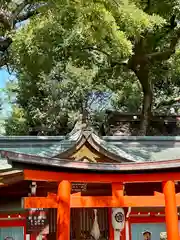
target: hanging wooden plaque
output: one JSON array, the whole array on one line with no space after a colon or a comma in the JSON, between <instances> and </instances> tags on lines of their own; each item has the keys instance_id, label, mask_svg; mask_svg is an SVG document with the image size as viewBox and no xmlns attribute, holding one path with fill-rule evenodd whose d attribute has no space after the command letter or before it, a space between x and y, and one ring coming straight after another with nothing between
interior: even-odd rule
<instances>
[{"instance_id":1,"label":"hanging wooden plaque","mask_svg":"<svg viewBox=\"0 0 180 240\"><path fill-rule=\"evenodd\" d=\"M72 192L83 192L87 191L87 184L83 183L72 183Z\"/></svg>"},{"instance_id":2,"label":"hanging wooden plaque","mask_svg":"<svg viewBox=\"0 0 180 240\"><path fill-rule=\"evenodd\" d=\"M27 234L29 234L33 232L39 232L43 231L47 227L49 223L48 216L48 209L29 209L28 212L27 220L26 220Z\"/></svg>"}]
</instances>

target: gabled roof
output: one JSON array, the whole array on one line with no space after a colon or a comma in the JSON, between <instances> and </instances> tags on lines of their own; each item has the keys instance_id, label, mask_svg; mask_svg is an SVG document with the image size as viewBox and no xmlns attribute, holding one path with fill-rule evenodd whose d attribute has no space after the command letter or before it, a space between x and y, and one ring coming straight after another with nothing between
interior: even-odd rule
<instances>
[{"instance_id":1,"label":"gabled roof","mask_svg":"<svg viewBox=\"0 0 180 240\"><path fill-rule=\"evenodd\" d=\"M127 153L123 150L101 139L95 134L90 130L79 130L73 134L60 139L50 143L43 140L47 139L42 137L37 141L31 142L33 139L32 138L26 139L26 143L21 141L23 139L20 139L20 148L17 148L17 142L13 141L15 140L14 136L11 140L10 147L0 148L0 150L3 154L1 161L7 161L7 159L3 158L5 156L5 152L10 154L12 158L16 158L18 156L29 159L31 158L34 159L34 157L40 161L41 161L42 157L47 158L69 159L73 159L76 161L80 161L97 162L99 158L106 158L110 162L135 162L139 160L137 156L135 159L132 155ZM49 141L55 140L53 138L49 138ZM86 151L82 150L86 145ZM28 150L28 146L30 148L28 152L25 151ZM8 165L9 168L12 165Z\"/></svg>"},{"instance_id":2,"label":"gabled roof","mask_svg":"<svg viewBox=\"0 0 180 240\"><path fill-rule=\"evenodd\" d=\"M40 153L40 156L49 157L53 158L54 157L58 156L60 158L68 158L72 156L86 144L89 144L89 148L90 147L94 150L111 160L118 162L123 162L121 161L130 162L141 160L137 158L136 159L130 154L118 147L114 145L109 142L109 143L100 138L95 134L94 135L93 131L87 131L79 130L74 134L69 136L69 137L58 144L56 144L51 147ZM65 148L62 146L65 146L67 144L69 148ZM71 145L69 144L68 143L71 142Z\"/></svg>"},{"instance_id":3,"label":"gabled roof","mask_svg":"<svg viewBox=\"0 0 180 240\"><path fill-rule=\"evenodd\" d=\"M76 162L71 160L55 158L41 157L34 156L30 155L28 156L24 154L13 153L13 152L2 151L1 154L6 157L13 167L19 168L23 170L25 168L29 169L54 171L67 172L80 172L78 173L87 172L94 172L107 173L105 172L114 173L133 173L158 172L166 172L167 170L174 171L179 171L180 167L180 159L170 161L146 162L136 162L116 163L112 164L108 163L102 163Z\"/></svg>"},{"instance_id":4,"label":"gabled roof","mask_svg":"<svg viewBox=\"0 0 180 240\"><path fill-rule=\"evenodd\" d=\"M66 159L77 161L84 161L86 156L88 161L93 162L98 161L99 156L107 162L119 163L153 161L163 161L180 159L180 137L151 137L115 136L98 137L92 130L79 130L66 136L42 136L34 137L30 136L22 137L0 137L0 151L12 152L22 154L28 158L31 157L38 157ZM3 156L0 160L0 170L11 168L11 166ZM81 151L85 145L91 156L89 159L87 152L83 153Z\"/></svg>"}]
</instances>

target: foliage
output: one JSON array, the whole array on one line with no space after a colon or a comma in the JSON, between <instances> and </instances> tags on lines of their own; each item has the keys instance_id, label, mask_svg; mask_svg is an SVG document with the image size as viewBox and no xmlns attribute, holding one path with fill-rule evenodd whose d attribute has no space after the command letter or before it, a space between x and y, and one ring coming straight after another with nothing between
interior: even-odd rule
<instances>
[{"instance_id":1,"label":"foliage","mask_svg":"<svg viewBox=\"0 0 180 240\"><path fill-rule=\"evenodd\" d=\"M77 57L83 57L85 53L88 55L88 50L92 51L95 50L100 51L106 55L112 57L117 60L121 60L130 56L133 50L133 41L141 36L144 31L151 31L152 29L162 25L164 21L161 17L147 14L140 9L136 7L136 5L125 0L117 5L113 0L104 1L102 0L97 2L92 0L84 1L72 1L54 1L55 7L51 8L44 16L38 16L33 19L30 24L16 35L15 40L15 48L17 52L16 56L21 58L22 61L33 60L38 62L37 69L41 63L47 64L47 55L52 60L56 60L60 58L67 58L70 56L73 60L77 61ZM135 36L134 40L129 40ZM53 47L55 51L51 52ZM55 45L51 44L52 41ZM37 20L39 24L36 24ZM45 50L47 51L45 55Z\"/></svg>"},{"instance_id":2,"label":"foliage","mask_svg":"<svg viewBox=\"0 0 180 240\"><path fill-rule=\"evenodd\" d=\"M33 16L41 13L47 4L47 1L39 0L0 0L0 67L7 66L8 68L9 58L9 47L11 46L12 42L12 36L17 33L16 32L19 27L23 21L26 21Z\"/></svg>"},{"instance_id":3,"label":"foliage","mask_svg":"<svg viewBox=\"0 0 180 240\"><path fill-rule=\"evenodd\" d=\"M70 0L66 1L52 0L47 11L33 17L27 25L14 35L12 47L12 59L11 64L17 73L19 84L17 95L17 103L25 110L30 126L43 127L52 133L58 134L69 125L69 116L82 111L82 105L86 108L87 103L95 91L95 96L113 95L113 105L124 110L139 110L140 102L143 102L141 109L142 113L142 121L140 134L147 134L149 121L153 108L153 102L157 106L159 100L153 99L153 95L157 96L162 93L162 87L168 80L168 75L164 74L163 67L167 64L171 71L171 63L167 63L175 52L180 36L180 29L178 23L180 15L179 1L175 0L169 1L159 1L151 0L146 3L138 0L99 0ZM61 123L62 115L65 120Z\"/></svg>"},{"instance_id":4,"label":"foliage","mask_svg":"<svg viewBox=\"0 0 180 240\"><path fill-rule=\"evenodd\" d=\"M14 106L13 109L12 114L9 118L5 120L5 131L7 135L28 135L28 126L26 118L24 112L24 110L16 106Z\"/></svg>"},{"instance_id":5,"label":"foliage","mask_svg":"<svg viewBox=\"0 0 180 240\"><path fill-rule=\"evenodd\" d=\"M74 122L78 117L78 115L86 110L87 112L97 111L99 105L106 97L102 91L103 88L99 85L93 83L94 77L96 73L95 69L90 69L78 68L74 66L69 62L68 64L64 65L60 63L53 67L49 73L49 74L42 73L38 79L39 81L26 78L25 82L22 74L20 79L19 77L18 89L14 89L17 93L17 99L16 104L23 107L29 129L26 129L27 133L32 134L46 134L50 135L67 134L72 129ZM16 121L8 121L6 124L8 128L13 129L13 126L8 127L8 125L15 124L17 128L21 125L16 125ZM6 134L13 133L9 129ZM15 118L13 115L11 119Z\"/></svg>"}]
</instances>

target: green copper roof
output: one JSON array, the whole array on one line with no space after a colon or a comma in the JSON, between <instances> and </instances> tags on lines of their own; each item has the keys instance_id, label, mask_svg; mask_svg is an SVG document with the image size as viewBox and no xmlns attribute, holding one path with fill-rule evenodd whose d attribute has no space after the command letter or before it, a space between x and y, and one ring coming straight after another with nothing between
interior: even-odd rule
<instances>
[{"instance_id":1,"label":"green copper roof","mask_svg":"<svg viewBox=\"0 0 180 240\"><path fill-rule=\"evenodd\" d=\"M65 137L43 137L31 137L33 136L26 137L28 136L23 137L19 136L15 137L16 136L8 137L0 137L0 150L3 150L26 154L42 156L46 156L46 154L54 149L58 150L59 153L69 148L73 143L70 141L66 142L63 144ZM0 170L1 170L12 167L8 163L7 165L7 160L1 158L0 161Z\"/></svg>"},{"instance_id":2,"label":"green copper roof","mask_svg":"<svg viewBox=\"0 0 180 240\"><path fill-rule=\"evenodd\" d=\"M180 137L176 137L160 136L162 137L155 136L151 137L147 136L143 137L134 137L132 136L128 137L124 137L113 136L109 137L104 137L104 140L114 145L130 154L143 158L144 161L154 161L171 160L180 159Z\"/></svg>"},{"instance_id":3,"label":"green copper roof","mask_svg":"<svg viewBox=\"0 0 180 240\"><path fill-rule=\"evenodd\" d=\"M136 161L150 161L171 160L180 159L180 137L170 137L166 136L156 137L157 136L149 137L139 137L127 136L129 137L121 136L105 136L99 141L98 139L99 144L104 148L112 152L118 156L122 156L124 158L130 158ZM16 136L8 137L0 137L0 150L3 150L21 153L35 155L48 157L52 157L57 155L65 151L74 146L76 142L79 137L79 133L78 133L68 137L62 136L50 136L52 137L45 136L31 137L33 136L25 137L14 137ZM7 164L7 160L0 158L0 170L10 168L11 166Z\"/></svg>"}]
</instances>

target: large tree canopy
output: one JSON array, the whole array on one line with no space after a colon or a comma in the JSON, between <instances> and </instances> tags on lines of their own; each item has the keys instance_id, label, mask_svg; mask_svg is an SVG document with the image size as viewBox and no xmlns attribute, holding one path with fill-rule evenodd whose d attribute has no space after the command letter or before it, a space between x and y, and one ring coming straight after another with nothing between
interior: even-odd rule
<instances>
[{"instance_id":1,"label":"large tree canopy","mask_svg":"<svg viewBox=\"0 0 180 240\"><path fill-rule=\"evenodd\" d=\"M40 13L41 11L47 3L47 1L39 0L0 0L0 67L7 65L9 61L8 57L8 50L13 40L12 41L12 36L16 31L20 23L27 20L31 17Z\"/></svg>"},{"instance_id":2,"label":"large tree canopy","mask_svg":"<svg viewBox=\"0 0 180 240\"><path fill-rule=\"evenodd\" d=\"M142 121L140 134L146 134L148 127L150 117L152 112L153 92L157 95L161 88L161 82L167 82L167 78L164 73L168 72L167 65L172 63L166 63L172 56L175 52L180 36L180 29L178 24L180 16L180 7L179 1L174 0L170 1L163 1L148 0L146 3L138 0L102 0L98 1L88 0L85 1L75 0L54 1L49 2L45 12L33 17L27 25L14 35L12 47L12 60L11 64L17 73L19 84L17 96L17 100L19 104L24 110L28 119L32 125L38 125L44 122L46 126L48 121L53 125L52 115L50 109L54 109L56 105L62 110L64 106L71 106L71 111L79 110L82 107L76 103L83 97L83 101L88 96L95 92L102 95L107 91L115 93L113 97L114 104L130 101L132 109L138 107L143 97L142 112ZM82 80L73 74L74 71L81 72ZM76 93L71 96L77 101L70 101L71 95L68 93L73 93L73 89ZM53 112L53 119L58 115L57 110ZM69 75L69 66L74 69ZM53 88L57 89L58 95L55 90L52 93ZM83 93L78 96L78 92ZM128 98L125 96L129 92ZM91 77L88 75L91 71ZM89 79L87 84L87 75ZM56 122L54 126L56 129Z\"/></svg>"}]
</instances>

